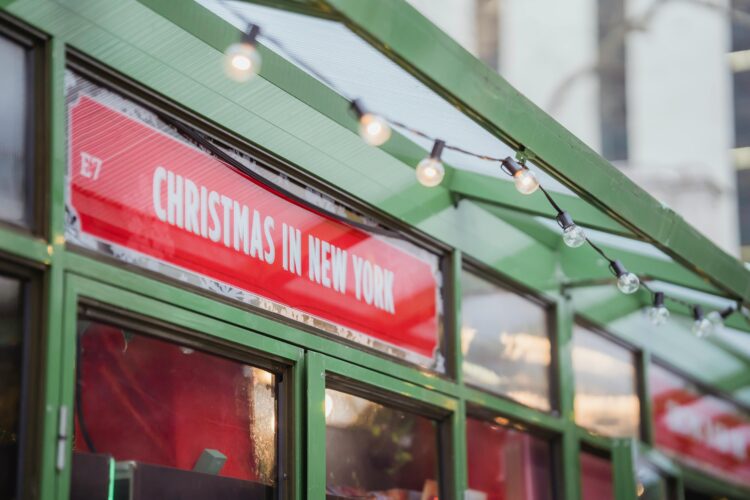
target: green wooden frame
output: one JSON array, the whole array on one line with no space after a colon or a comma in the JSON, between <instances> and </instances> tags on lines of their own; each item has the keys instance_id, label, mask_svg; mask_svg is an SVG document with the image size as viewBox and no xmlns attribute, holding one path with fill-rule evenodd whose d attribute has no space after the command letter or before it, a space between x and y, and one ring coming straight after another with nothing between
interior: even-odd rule
<instances>
[{"instance_id":1,"label":"green wooden frame","mask_svg":"<svg viewBox=\"0 0 750 500\"><path fill-rule=\"evenodd\" d=\"M527 216L552 214L541 198L509 198L508 187L480 175L450 169L445 186L429 191L414 185L412 167L424 151L398 135L382 149L365 147L352 132L355 126L344 99L264 47L264 68L251 99L244 88L225 81L217 72L221 51L240 35L236 29L193 2L90 0L0 0L0 10L39 32L47 81L41 90L46 123L38 139L44 156L42 192L48 203L39 205L42 224L34 234L0 224L0 256L37 271L42 289L42 335L37 354L41 362L38 473L28 498L66 499L70 472L55 470L59 407L72 401L75 324L79 299L94 299L148 318L169 312L180 327L286 360L293 374L292 412L296 417L288 432L294 437L293 498L320 498L325 489L323 392L328 371L444 410L449 433L451 478L449 496L459 498L467 483L465 430L466 408L477 408L555 437L560 447L560 497L569 500L580 498L579 452L582 445L604 450L612 457L617 499L634 498L633 455L637 450L681 484L706 487L725 495L748 496L748 491L680 465L654 448L650 419L643 420L645 442L599 437L577 426L574 422L571 344L574 311L553 272L559 264L571 279L601 279L590 259L561 247L556 234ZM369 205L387 220L400 224L446 249L448 305L449 366L455 378L441 377L217 298L65 246L64 235L64 189L66 161L64 74L68 49L75 49L158 95L167 95L176 105L299 169L335 190ZM501 139L534 153L535 161L584 198L568 197L564 203L582 224L619 235L642 237L675 258L676 263L614 249L652 277L704 291L750 300L750 273L672 213L648 196L400 0L298 0L262 0L266 4L342 21ZM543 413L463 384L461 369L459 271L464 260L475 261L555 303L554 383L559 397L557 412ZM594 312L592 319L605 324L606 317L641 304L628 297ZM491 233L507 235L518 249L511 253L497 251ZM650 415L648 387L641 394L645 415ZM469 218L485 226L481 232L461 222ZM645 378L651 353L641 349Z\"/></svg>"}]
</instances>

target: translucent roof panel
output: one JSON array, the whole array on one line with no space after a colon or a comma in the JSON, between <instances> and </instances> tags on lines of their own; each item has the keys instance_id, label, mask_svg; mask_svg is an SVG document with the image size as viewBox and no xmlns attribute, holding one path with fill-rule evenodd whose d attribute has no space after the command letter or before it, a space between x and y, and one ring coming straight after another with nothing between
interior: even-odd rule
<instances>
[{"instance_id":1,"label":"translucent roof panel","mask_svg":"<svg viewBox=\"0 0 750 500\"><path fill-rule=\"evenodd\" d=\"M289 57L289 52L322 74L342 96L348 99L359 98L367 108L384 116L471 151L496 157L514 156L515 151L483 128L398 65L339 22L243 2L223 2L219 0L195 0L241 30L245 28L248 21L260 25L268 37L259 39L264 45L294 63ZM454 167L506 179L497 163L474 158L454 151L446 150L443 155L444 162ZM538 174L545 187L555 191L573 194L570 190L538 168ZM430 141L399 127L399 132L427 151L433 146ZM279 40L281 48L271 40Z\"/></svg>"}]
</instances>

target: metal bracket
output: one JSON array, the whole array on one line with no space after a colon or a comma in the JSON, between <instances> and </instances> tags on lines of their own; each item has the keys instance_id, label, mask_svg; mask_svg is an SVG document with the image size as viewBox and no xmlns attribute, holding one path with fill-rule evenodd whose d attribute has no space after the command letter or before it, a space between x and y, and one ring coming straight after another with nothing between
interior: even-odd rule
<instances>
[{"instance_id":1,"label":"metal bracket","mask_svg":"<svg viewBox=\"0 0 750 500\"><path fill-rule=\"evenodd\" d=\"M68 435L68 407L65 405L60 405L58 412L58 428L57 437L56 460L56 468L58 472L62 472L65 469L67 452L66 448Z\"/></svg>"}]
</instances>

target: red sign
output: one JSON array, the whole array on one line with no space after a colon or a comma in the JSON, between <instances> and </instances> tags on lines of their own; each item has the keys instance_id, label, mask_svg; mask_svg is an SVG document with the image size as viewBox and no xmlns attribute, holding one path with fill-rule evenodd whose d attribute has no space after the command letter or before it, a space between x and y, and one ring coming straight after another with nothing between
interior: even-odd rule
<instances>
[{"instance_id":1,"label":"red sign","mask_svg":"<svg viewBox=\"0 0 750 500\"><path fill-rule=\"evenodd\" d=\"M723 399L703 393L684 379L657 365L651 365L649 372L649 382L652 398L656 446L678 455L680 459L689 464L750 486L750 418L736 406Z\"/></svg>"},{"instance_id":2,"label":"red sign","mask_svg":"<svg viewBox=\"0 0 750 500\"><path fill-rule=\"evenodd\" d=\"M364 232L284 198L212 156L88 97L83 97L70 107L70 201L85 234L113 243L364 334L410 352L432 359L438 340L437 284L432 265L376 236Z\"/></svg>"}]
</instances>

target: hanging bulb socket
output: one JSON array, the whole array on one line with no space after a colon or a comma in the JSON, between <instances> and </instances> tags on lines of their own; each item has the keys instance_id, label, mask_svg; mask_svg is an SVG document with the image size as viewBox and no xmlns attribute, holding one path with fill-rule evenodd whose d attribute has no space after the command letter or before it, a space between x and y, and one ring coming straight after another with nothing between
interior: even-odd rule
<instances>
[{"instance_id":1,"label":"hanging bulb socket","mask_svg":"<svg viewBox=\"0 0 750 500\"><path fill-rule=\"evenodd\" d=\"M441 156L446 143L438 138L434 143L431 151L428 157L424 158L418 165L416 169L416 175L418 180L423 186L430 187L434 187L440 184L444 177L445 171L441 161Z\"/></svg>"},{"instance_id":2,"label":"hanging bulb socket","mask_svg":"<svg viewBox=\"0 0 750 500\"><path fill-rule=\"evenodd\" d=\"M669 311L664 304L665 297L663 292L654 292L652 307L648 311L648 316L654 326L659 326L665 323L668 319L670 315Z\"/></svg>"},{"instance_id":3,"label":"hanging bulb socket","mask_svg":"<svg viewBox=\"0 0 750 500\"><path fill-rule=\"evenodd\" d=\"M563 230L563 240L566 245L572 248L578 248L586 242L586 235L582 228L575 223L569 213L565 211L561 211L556 218L557 222Z\"/></svg>"},{"instance_id":4,"label":"hanging bulb socket","mask_svg":"<svg viewBox=\"0 0 750 500\"><path fill-rule=\"evenodd\" d=\"M636 275L628 271L619 260L615 260L610 263L610 270L614 273L617 278L617 286L620 291L625 294L631 294L636 292L640 285L640 280Z\"/></svg>"},{"instance_id":5,"label":"hanging bulb socket","mask_svg":"<svg viewBox=\"0 0 750 500\"><path fill-rule=\"evenodd\" d=\"M257 44L257 38L260 33L260 26L256 24L249 24L246 29L241 38L241 42L249 45L254 46Z\"/></svg>"},{"instance_id":6,"label":"hanging bulb socket","mask_svg":"<svg viewBox=\"0 0 750 500\"><path fill-rule=\"evenodd\" d=\"M534 173L529 170L526 166L522 164L520 165L510 157L506 157L501 163L501 168L507 173L513 177L515 186L518 192L526 195L531 194L539 188L539 183Z\"/></svg>"}]
</instances>

